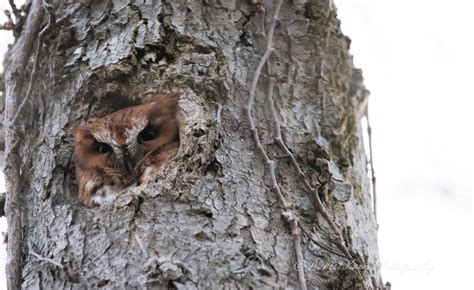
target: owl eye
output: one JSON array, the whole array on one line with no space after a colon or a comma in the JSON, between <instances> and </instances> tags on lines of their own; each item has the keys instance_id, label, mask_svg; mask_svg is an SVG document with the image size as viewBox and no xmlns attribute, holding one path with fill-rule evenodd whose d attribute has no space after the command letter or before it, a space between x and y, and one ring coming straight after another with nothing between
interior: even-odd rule
<instances>
[{"instance_id":1,"label":"owl eye","mask_svg":"<svg viewBox=\"0 0 474 290\"><path fill-rule=\"evenodd\" d=\"M157 129L156 128L148 127L147 127L139 134L137 139L140 144L144 142L152 140L158 137L159 133Z\"/></svg>"},{"instance_id":2,"label":"owl eye","mask_svg":"<svg viewBox=\"0 0 474 290\"><path fill-rule=\"evenodd\" d=\"M105 143L98 143L96 147L96 149L97 153L102 154L108 153L108 152L112 151L112 150L111 146Z\"/></svg>"}]
</instances>

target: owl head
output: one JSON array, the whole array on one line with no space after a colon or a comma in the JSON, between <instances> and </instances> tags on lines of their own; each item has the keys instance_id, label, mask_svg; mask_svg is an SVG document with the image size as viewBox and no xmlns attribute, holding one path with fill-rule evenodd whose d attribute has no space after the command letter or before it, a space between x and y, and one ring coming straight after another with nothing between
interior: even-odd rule
<instances>
[{"instance_id":1,"label":"owl head","mask_svg":"<svg viewBox=\"0 0 474 290\"><path fill-rule=\"evenodd\" d=\"M176 154L179 144L178 123L176 119L176 115L179 93L158 95L153 102L119 110L84 126L73 128L72 132L75 141L74 154L74 159L76 178L79 188L78 198L81 203L91 206L108 202L116 196L119 191L130 185L143 183L151 173L160 169Z\"/></svg>"}]
</instances>

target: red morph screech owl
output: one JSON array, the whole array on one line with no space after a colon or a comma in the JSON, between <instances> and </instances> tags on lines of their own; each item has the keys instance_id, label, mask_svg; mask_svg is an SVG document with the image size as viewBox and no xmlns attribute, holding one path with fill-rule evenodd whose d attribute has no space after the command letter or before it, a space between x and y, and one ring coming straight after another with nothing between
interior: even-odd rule
<instances>
[{"instance_id":1,"label":"red morph screech owl","mask_svg":"<svg viewBox=\"0 0 474 290\"><path fill-rule=\"evenodd\" d=\"M156 173L162 168L177 154L179 147L178 123L176 118L176 114L179 95L178 92L156 96L155 101L150 103L134 106L119 110L84 126L73 128L72 132L75 141L74 158L76 181L79 187L78 201L89 207L98 206L112 202L120 192L128 186L145 184L153 180Z\"/></svg>"}]
</instances>

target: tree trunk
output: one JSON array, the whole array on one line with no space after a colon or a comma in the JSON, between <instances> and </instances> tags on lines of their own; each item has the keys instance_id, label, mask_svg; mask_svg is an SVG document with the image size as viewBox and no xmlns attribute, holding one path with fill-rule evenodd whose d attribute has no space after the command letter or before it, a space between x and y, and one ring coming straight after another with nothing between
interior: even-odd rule
<instances>
[{"instance_id":1,"label":"tree trunk","mask_svg":"<svg viewBox=\"0 0 474 290\"><path fill-rule=\"evenodd\" d=\"M11 202L18 184L22 234L18 238L21 248L21 286L28 289L113 288L156 288L175 287L180 289L299 288L294 236L282 215L282 205L272 188L271 173L255 143L242 107L247 101L253 75L265 49L265 37L278 1L207 1L111 0L105 1L52 1L55 21L42 40L35 82L20 121L11 123L13 133L6 132L6 167L19 162L18 174L7 173ZM283 1L273 39L273 52L257 86L255 105L251 108L260 139L270 158L276 162L276 177L304 232L300 230L306 285L311 289L345 289L382 288L376 234L377 225L373 213L360 120L364 112L368 93L363 86L361 72L353 68L352 58L348 52L350 40L341 33L332 0L324 1ZM111 205L93 209L85 208L76 202L77 189L73 173L71 128L125 107L139 103L151 92L180 92L180 155L162 173L156 184L150 184L141 198L125 193ZM23 42L48 24L49 14L41 11L40 1L33 0L24 28L7 55L5 74L6 115L14 116L28 90L28 83L37 51ZM274 123L265 98L269 76L277 80L273 96L284 141L338 227L352 258L346 258L334 241L334 232L305 192L305 186L288 157L273 141ZM24 54L30 59L18 71L18 54ZM15 203L11 204L9 222L14 223ZM31 28L36 13L42 24ZM33 36L34 48L39 37Z\"/></svg>"}]
</instances>

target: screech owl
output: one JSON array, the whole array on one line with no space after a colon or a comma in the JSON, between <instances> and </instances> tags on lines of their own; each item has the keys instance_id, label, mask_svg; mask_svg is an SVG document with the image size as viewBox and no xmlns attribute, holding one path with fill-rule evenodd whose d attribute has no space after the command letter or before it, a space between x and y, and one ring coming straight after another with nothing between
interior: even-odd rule
<instances>
[{"instance_id":1,"label":"screech owl","mask_svg":"<svg viewBox=\"0 0 474 290\"><path fill-rule=\"evenodd\" d=\"M74 153L74 159L76 180L79 187L78 201L89 207L98 206L113 201L120 191L129 186L145 184L154 178L154 174L162 168L177 154L179 147L178 123L176 118L176 114L179 95L178 92L156 96L155 101L150 103L121 109L100 119L81 127L77 127L71 130L75 140Z\"/></svg>"}]
</instances>

